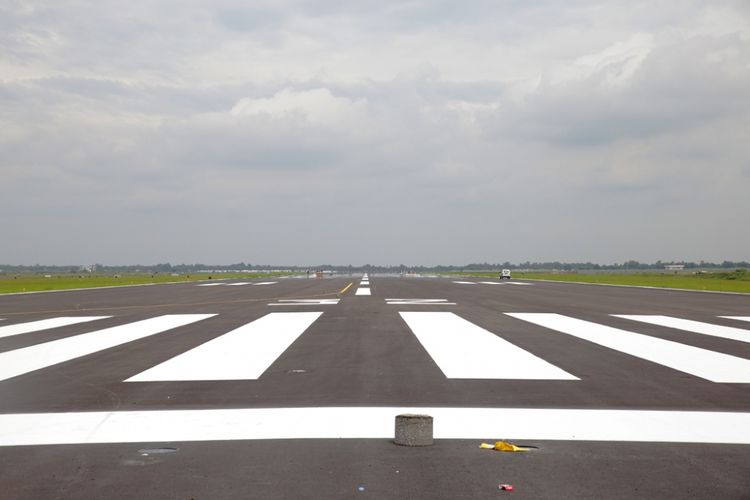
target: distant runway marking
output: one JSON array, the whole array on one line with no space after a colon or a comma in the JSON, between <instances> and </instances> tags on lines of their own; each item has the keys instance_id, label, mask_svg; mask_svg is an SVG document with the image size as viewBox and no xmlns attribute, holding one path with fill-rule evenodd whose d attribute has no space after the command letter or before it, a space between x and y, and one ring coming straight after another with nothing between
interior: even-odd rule
<instances>
[{"instance_id":1,"label":"distant runway marking","mask_svg":"<svg viewBox=\"0 0 750 500\"><path fill-rule=\"evenodd\" d=\"M495 285L503 285L506 283L496 282L490 282L484 281L479 283L482 283L480 284Z\"/></svg>"},{"instance_id":2,"label":"distant runway marking","mask_svg":"<svg viewBox=\"0 0 750 500\"><path fill-rule=\"evenodd\" d=\"M126 382L223 380L256 380L268 369L308 327L324 313L320 312L280 312L269 314L218 337L127 379Z\"/></svg>"},{"instance_id":3,"label":"distant runway marking","mask_svg":"<svg viewBox=\"0 0 750 500\"><path fill-rule=\"evenodd\" d=\"M370 296L371 294L371 290L368 288L358 288L355 293L355 295L360 296Z\"/></svg>"},{"instance_id":4,"label":"distant runway marking","mask_svg":"<svg viewBox=\"0 0 750 500\"><path fill-rule=\"evenodd\" d=\"M277 284L278 282L273 281L271 282L263 282L253 283L254 286L258 286L269 285Z\"/></svg>"},{"instance_id":5,"label":"distant runway marking","mask_svg":"<svg viewBox=\"0 0 750 500\"><path fill-rule=\"evenodd\" d=\"M750 316L720 316L718 317L729 319L737 320L741 321L750 322Z\"/></svg>"},{"instance_id":6,"label":"distant runway marking","mask_svg":"<svg viewBox=\"0 0 750 500\"><path fill-rule=\"evenodd\" d=\"M63 317L53 318L6 326L0 328L0 338L28 333L65 326L107 318L112 316L81 316L77 317Z\"/></svg>"},{"instance_id":7,"label":"distant runway marking","mask_svg":"<svg viewBox=\"0 0 750 500\"><path fill-rule=\"evenodd\" d=\"M253 284L249 282L236 282L234 283L227 283L224 285L229 286L241 286Z\"/></svg>"},{"instance_id":8,"label":"distant runway marking","mask_svg":"<svg viewBox=\"0 0 750 500\"><path fill-rule=\"evenodd\" d=\"M7 352L0 353L0 380L4 380L100 351L149 336L215 316L214 314L184 314L180 315L166 315L65 338L31 346Z\"/></svg>"},{"instance_id":9,"label":"distant runway marking","mask_svg":"<svg viewBox=\"0 0 750 500\"><path fill-rule=\"evenodd\" d=\"M509 316L579 338L621 352L687 373L713 382L734 383L750 383L750 360L649 336L552 313L505 313Z\"/></svg>"},{"instance_id":10,"label":"distant runway marking","mask_svg":"<svg viewBox=\"0 0 750 500\"><path fill-rule=\"evenodd\" d=\"M25 446L44 445L251 440L265 439L392 439L394 417L401 414L430 414L434 420L434 438L439 439L486 439L499 436L514 440L606 441L635 442L750 444L750 413L730 412L560 409L412 407L315 407L311 408L270 408L43 413L0 415L0 446Z\"/></svg>"},{"instance_id":11,"label":"distant runway marking","mask_svg":"<svg viewBox=\"0 0 750 500\"><path fill-rule=\"evenodd\" d=\"M326 305L333 305L338 304L340 299L280 299L277 303L272 303L266 304L269 306L303 306Z\"/></svg>"},{"instance_id":12,"label":"distant runway marking","mask_svg":"<svg viewBox=\"0 0 750 500\"><path fill-rule=\"evenodd\" d=\"M385 300L387 305L456 305L456 302L448 302L447 299L419 299L397 298L386 298Z\"/></svg>"},{"instance_id":13,"label":"distant runway marking","mask_svg":"<svg viewBox=\"0 0 750 500\"><path fill-rule=\"evenodd\" d=\"M534 285L532 283L522 282L513 281L509 281L505 284L513 285L528 286Z\"/></svg>"},{"instance_id":14,"label":"distant runway marking","mask_svg":"<svg viewBox=\"0 0 750 500\"><path fill-rule=\"evenodd\" d=\"M204 284L199 284L195 286L198 286L203 287L218 286L225 285L225 283L208 283Z\"/></svg>"},{"instance_id":15,"label":"distant runway marking","mask_svg":"<svg viewBox=\"0 0 750 500\"><path fill-rule=\"evenodd\" d=\"M460 284L470 285L474 285L478 284L476 282L462 281L453 281L453 283Z\"/></svg>"},{"instance_id":16,"label":"distant runway marking","mask_svg":"<svg viewBox=\"0 0 750 500\"><path fill-rule=\"evenodd\" d=\"M458 379L523 379L546 380L580 380L574 376L496 335L450 312L399 312L401 316L417 338L447 378Z\"/></svg>"},{"instance_id":17,"label":"distant runway marking","mask_svg":"<svg viewBox=\"0 0 750 500\"><path fill-rule=\"evenodd\" d=\"M750 330L711 324L697 321L657 315L611 315L617 317L667 327L727 339L750 343Z\"/></svg>"}]
</instances>

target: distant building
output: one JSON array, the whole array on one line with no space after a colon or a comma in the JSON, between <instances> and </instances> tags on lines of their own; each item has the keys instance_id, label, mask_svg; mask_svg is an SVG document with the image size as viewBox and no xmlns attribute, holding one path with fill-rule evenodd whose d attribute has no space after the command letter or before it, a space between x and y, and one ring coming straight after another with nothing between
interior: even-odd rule
<instances>
[{"instance_id":1,"label":"distant building","mask_svg":"<svg viewBox=\"0 0 750 500\"><path fill-rule=\"evenodd\" d=\"M683 264L673 264L671 265L666 265L664 266L665 270L674 271L679 271L684 270L685 265Z\"/></svg>"}]
</instances>

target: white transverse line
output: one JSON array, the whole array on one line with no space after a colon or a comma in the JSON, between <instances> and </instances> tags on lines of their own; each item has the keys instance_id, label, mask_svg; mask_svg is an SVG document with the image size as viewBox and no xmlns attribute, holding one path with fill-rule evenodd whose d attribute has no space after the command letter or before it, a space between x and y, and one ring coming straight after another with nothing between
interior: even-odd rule
<instances>
[{"instance_id":1,"label":"white transverse line","mask_svg":"<svg viewBox=\"0 0 750 500\"><path fill-rule=\"evenodd\" d=\"M28 333L86 322L108 318L111 316L95 316L93 317L59 317L0 327L0 338Z\"/></svg>"},{"instance_id":2,"label":"white transverse line","mask_svg":"<svg viewBox=\"0 0 750 500\"><path fill-rule=\"evenodd\" d=\"M249 285L252 283L248 282L236 282L234 283L227 283L226 286L240 286Z\"/></svg>"},{"instance_id":3,"label":"white transverse line","mask_svg":"<svg viewBox=\"0 0 750 500\"><path fill-rule=\"evenodd\" d=\"M736 320L750 322L750 316L718 316L722 318L723 318Z\"/></svg>"},{"instance_id":4,"label":"white transverse line","mask_svg":"<svg viewBox=\"0 0 750 500\"><path fill-rule=\"evenodd\" d=\"M420 299L398 298L386 298L385 300L387 305L456 305L456 302L448 302L447 299Z\"/></svg>"},{"instance_id":5,"label":"white transverse line","mask_svg":"<svg viewBox=\"0 0 750 500\"><path fill-rule=\"evenodd\" d=\"M750 444L750 413L728 412L500 408L316 407L312 408L285 408L139 411L19 414L0 415L0 446L112 443L214 441L270 439L392 439L394 417L400 414L428 414L434 418L434 437L438 439L491 439L499 437L517 440L622 441L642 442Z\"/></svg>"},{"instance_id":6,"label":"white transverse line","mask_svg":"<svg viewBox=\"0 0 750 500\"><path fill-rule=\"evenodd\" d=\"M480 327L450 312L399 312L402 317L417 338L447 378L460 379L532 379L555 380L580 380L574 376Z\"/></svg>"},{"instance_id":7,"label":"white transverse line","mask_svg":"<svg viewBox=\"0 0 750 500\"><path fill-rule=\"evenodd\" d=\"M470 285L474 285L478 283L473 282L463 281L453 281L453 283L460 284Z\"/></svg>"},{"instance_id":8,"label":"white transverse line","mask_svg":"<svg viewBox=\"0 0 750 500\"><path fill-rule=\"evenodd\" d=\"M182 315L166 315L65 338L11 351L0 353L0 380L4 380L36 370L77 358L178 327L193 323L214 316L214 314L184 314Z\"/></svg>"},{"instance_id":9,"label":"white transverse line","mask_svg":"<svg viewBox=\"0 0 750 500\"><path fill-rule=\"evenodd\" d=\"M567 334L640 358L715 382L736 383L750 383L750 360L654 337L606 326L553 313L505 313L509 316Z\"/></svg>"},{"instance_id":10,"label":"white transverse line","mask_svg":"<svg viewBox=\"0 0 750 500\"><path fill-rule=\"evenodd\" d=\"M358 288L356 291L355 295L359 295L370 296L371 294L371 292L369 288Z\"/></svg>"},{"instance_id":11,"label":"white transverse line","mask_svg":"<svg viewBox=\"0 0 750 500\"><path fill-rule=\"evenodd\" d=\"M274 281L275 282L262 282L254 283L255 286L270 285L279 283Z\"/></svg>"},{"instance_id":12,"label":"white transverse line","mask_svg":"<svg viewBox=\"0 0 750 500\"><path fill-rule=\"evenodd\" d=\"M750 343L750 330L711 324L707 323L684 319L658 315L611 315L616 317L658 325L706 335Z\"/></svg>"},{"instance_id":13,"label":"white transverse line","mask_svg":"<svg viewBox=\"0 0 750 500\"><path fill-rule=\"evenodd\" d=\"M305 306L328 305L334 305L339 303L339 299L281 299L276 303L270 303L266 305L271 306Z\"/></svg>"},{"instance_id":14,"label":"white transverse line","mask_svg":"<svg viewBox=\"0 0 750 500\"><path fill-rule=\"evenodd\" d=\"M126 380L126 382L220 380L257 380L281 354L320 316L323 312L280 312L269 314L140 373Z\"/></svg>"},{"instance_id":15,"label":"white transverse line","mask_svg":"<svg viewBox=\"0 0 750 500\"><path fill-rule=\"evenodd\" d=\"M199 284L195 286L199 286L206 287L211 286L216 286L225 285L225 283L207 283L205 284Z\"/></svg>"}]
</instances>

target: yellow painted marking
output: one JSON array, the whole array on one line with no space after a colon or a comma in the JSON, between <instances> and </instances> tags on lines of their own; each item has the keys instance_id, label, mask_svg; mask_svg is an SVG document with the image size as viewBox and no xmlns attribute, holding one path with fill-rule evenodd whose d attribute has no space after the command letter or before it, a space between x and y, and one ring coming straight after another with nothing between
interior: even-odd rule
<instances>
[{"instance_id":1,"label":"yellow painted marking","mask_svg":"<svg viewBox=\"0 0 750 500\"><path fill-rule=\"evenodd\" d=\"M348 285L341 290L338 294L339 295L340 295L346 292L353 284L354 283L349 283Z\"/></svg>"}]
</instances>

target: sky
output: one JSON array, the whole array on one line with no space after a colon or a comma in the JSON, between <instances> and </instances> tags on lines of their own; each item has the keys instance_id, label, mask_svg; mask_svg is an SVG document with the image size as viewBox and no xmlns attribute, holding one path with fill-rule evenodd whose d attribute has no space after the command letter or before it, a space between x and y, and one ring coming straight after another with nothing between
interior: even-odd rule
<instances>
[{"instance_id":1,"label":"sky","mask_svg":"<svg viewBox=\"0 0 750 500\"><path fill-rule=\"evenodd\" d=\"M313 0L235 1L162 0L145 2L0 0L0 264L115 264L192 263L437 265L482 262L566 261L621 262L750 260L750 1L722 1L453 1Z\"/></svg>"}]
</instances>

